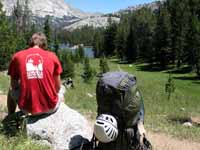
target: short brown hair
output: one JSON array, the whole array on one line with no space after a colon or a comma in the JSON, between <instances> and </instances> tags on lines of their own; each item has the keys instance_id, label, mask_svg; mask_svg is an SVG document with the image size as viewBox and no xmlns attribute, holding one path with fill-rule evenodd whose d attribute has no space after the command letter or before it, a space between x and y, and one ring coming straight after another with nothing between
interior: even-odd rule
<instances>
[{"instance_id":1,"label":"short brown hair","mask_svg":"<svg viewBox=\"0 0 200 150\"><path fill-rule=\"evenodd\" d=\"M38 46L43 49L47 49L47 39L44 33L38 32L39 33L34 33L31 38L29 44L30 47Z\"/></svg>"}]
</instances>

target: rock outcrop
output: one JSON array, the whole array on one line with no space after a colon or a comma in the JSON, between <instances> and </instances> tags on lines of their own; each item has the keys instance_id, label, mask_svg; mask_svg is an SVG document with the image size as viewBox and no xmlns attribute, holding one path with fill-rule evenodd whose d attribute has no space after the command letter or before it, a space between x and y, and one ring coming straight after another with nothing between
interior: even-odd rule
<instances>
[{"instance_id":1,"label":"rock outcrop","mask_svg":"<svg viewBox=\"0 0 200 150\"><path fill-rule=\"evenodd\" d=\"M61 104L59 108L55 113L50 115L42 116L40 118L36 117L32 117L28 119L27 126L27 135L37 140L39 140L43 143L47 144L54 150L67 150L77 146L81 145L82 142L86 142L90 140L92 137L92 130L87 121L81 114L65 105L66 104L62 103Z\"/></svg>"}]
</instances>

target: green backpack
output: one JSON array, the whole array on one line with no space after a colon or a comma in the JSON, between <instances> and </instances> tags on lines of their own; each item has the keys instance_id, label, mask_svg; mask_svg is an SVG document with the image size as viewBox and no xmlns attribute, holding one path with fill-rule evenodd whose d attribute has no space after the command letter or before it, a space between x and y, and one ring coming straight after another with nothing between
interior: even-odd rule
<instances>
[{"instance_id":1,"label":"green backpack","mask_svg":"<svg viewBox=\"0 0 200 150\"><path fill-rule=\"evenodd\" d=\"M108 143L104 143L98 142L98 150L128 150L145 149L138 146L140 140L136 138L137 126L137 122L142 121L143 123L144 117L144 109L143 100L140 92L137 86L136 76L123 72L109 72L104 74L100 78L97 83L96 89L97 107L98 115L105 114L109 114L115 117L117 121L118 125L118 132L119 130L118 138L113 142ZM133 132L126 132L131 131Z\"/></svg>"}]
</instances>

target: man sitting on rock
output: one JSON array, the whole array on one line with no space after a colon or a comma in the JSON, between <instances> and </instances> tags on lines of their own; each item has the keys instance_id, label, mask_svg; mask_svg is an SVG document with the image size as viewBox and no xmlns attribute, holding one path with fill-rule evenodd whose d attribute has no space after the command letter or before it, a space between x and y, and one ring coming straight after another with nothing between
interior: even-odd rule
<instances>
[{"instance_id":1,"label":"man sitting on rock","mask_svg":"<svg viewBox=\"0 0 200 150\"><path fill-rule=\"evenodd\" d=\"M31 47L25 50L22 50L14 54L10 63L8 71L8 75L10 75L11 79L11 85L8 94L7 104L8 110L8 114L14 113L18 104L20 110L27 114L29 113L33 115L47 114L55 112L58 108L61 100L58 95L61 86L61 82L60 75L62 72L62 68L60 63L57 57L53 52L47 51L47 41L46 36L42 33L36 33L31 37L29 45Z\"/></svg>"}]
</instances>

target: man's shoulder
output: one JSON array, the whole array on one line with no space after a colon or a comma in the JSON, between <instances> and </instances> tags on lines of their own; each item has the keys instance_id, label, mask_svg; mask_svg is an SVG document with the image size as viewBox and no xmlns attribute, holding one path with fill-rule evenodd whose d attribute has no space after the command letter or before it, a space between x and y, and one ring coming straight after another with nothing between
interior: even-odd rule
<instances>
[{"instance_id":1,"label":"man's shoulder","mask_svg":"<svg viewBox=\"0 0 200 150\"><path fill-rule=\"evenodd\" d=\"M15 58L19 57L25 53L27 51L24 49L19 51L18 51L12 56Z\"/></svg>"},{"instance_id":2,"label":"man's shoulder","mask_svg":"<svg viewBox=\"0 0 200 150\"><path fill-rule=\"evenodd\" d=\"M56 59L57 57L55 53L51 51L46 51L48 55L49 58Z\"/></svg>"},{"instance_id":3,"label":"man's shoulder","mask_svg":"<svg viewBox=\"0 0 200 150\"><path fill-rule=\"evenodd\" d=\"M56 56L56 54L54 52L50 51L45 51L50 55Z\"/></svg>"}]
</instances>

